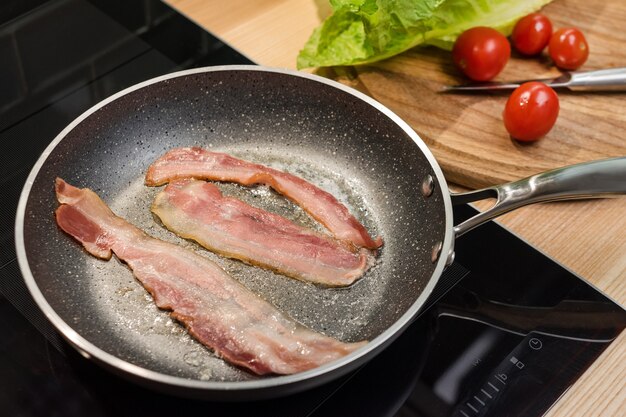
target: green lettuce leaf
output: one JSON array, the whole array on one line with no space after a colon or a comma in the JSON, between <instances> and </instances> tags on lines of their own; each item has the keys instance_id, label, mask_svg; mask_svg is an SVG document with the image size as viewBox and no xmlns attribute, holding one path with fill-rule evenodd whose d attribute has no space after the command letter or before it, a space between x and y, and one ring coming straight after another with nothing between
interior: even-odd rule
<instances>
[{"instance_id":1,"label":"green lettuce leaf","mask_svg":"<svg viewBox=\"0 0 626 417\"><path fill-rule=\"evenodd\" d=\"M464 31L474 26L487 26L495 28L508 36L517 20L547 4L551 0L329 0L334 12L313 33L298 56L297 63L298 68L364 64L384 59L402 52L421 44L430 44L446 49L451 49L456 37Z\"/></svg>"}]
</instances>

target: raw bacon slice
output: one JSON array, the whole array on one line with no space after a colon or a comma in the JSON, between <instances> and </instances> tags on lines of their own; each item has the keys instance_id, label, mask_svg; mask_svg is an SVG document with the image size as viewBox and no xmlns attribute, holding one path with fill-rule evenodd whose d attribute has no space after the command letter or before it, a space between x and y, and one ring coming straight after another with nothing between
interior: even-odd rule
<instances>
[{"instance_id":1,"label":"raw bacon slice","mask_svg":"<svg viewBox=\"0 0 626 417\"><path fill-rule=\"evenodd\" d=\"M157 195L151 208L167 228L182 237L193 239L209 250L256 265L277 271L291 277L329 286L348 286L365 273L373 258L369 250L361 248L359 253L353 253L347 246L336 240L298 225L283 217L249 205L235 198L223 196L215 184L194 180L178 180L171 183Z\"/></svg>"},{"instance_id":2,"label":"raw bacon slice","mask_svg":"<svg viewBox=\"0 0 626 417\"><path fill-rule=\"evenodd\" d=\"M199 255L175 245L150 237L112 212L92 190L76 188L57 178L56 185L57 197L61 205L56 212L57 224L66 232L81 242L87 251L96 257L109 259L113 253L130 267L136 277L151 294L159 308L171 310L172 317L183 323L191 335L229 362L246 368L260 375L269 373L290 374L314 368L348 354L367 342L344 343L311 330L299 324L264 300L254 294L224 272L219 266Z\"/></svg>"},{"instance_id":3,"label":"raw bacon slice","mask_svg":"<svg viewBox=\"0 0 626 417\"><path fill-rule=\"evenodd\" d=\"M270 186L276 191L292 200L328 229L337 239L347 241L358 247L373 249L379 248L383 243L382 238L372 239L363 225L331 194L297 176L262 165L244 161L223 153L213 152L197 147L191 148L177 148L169 151L150 166L146 175L146 185L153 186L161 185L177 179L188 178L233 182L245 185L262 184Z\"/></svg>"}]
</instances>

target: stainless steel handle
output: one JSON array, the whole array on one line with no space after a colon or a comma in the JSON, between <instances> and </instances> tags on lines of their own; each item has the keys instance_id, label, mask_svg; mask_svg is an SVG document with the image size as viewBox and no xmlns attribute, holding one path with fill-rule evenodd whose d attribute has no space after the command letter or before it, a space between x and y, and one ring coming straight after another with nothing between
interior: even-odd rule
<instances>
[{"instance_id":1,"label":"stainless steel handle","mask_svg":"<svg viewBox=\"0 0 626 417\"><path fill-rule=\"evenodd\" d=\"M572 90L577 91L602 89L603 90L626 90L626 67L616 68L584 72L577 72L571 73L571 78L567 86Z\"/></svg>"},{"instance_id":2,"label":"stainless steel handle","mask_svg":"<svg viewBox=\"0 0 626 417\"><path fill-rule=\"evenodd\" d=\"M458 237L477 226L500 215L520 207L535 203L562 200L616 196L626 194L626 157L620 157L578 164L557 169L534 175L524 179L509 183L464 193L455 193L451 194L453 205L460 204L490 198L496 198L495 205L454 227L455 236Z\"/></svg>"}]
</instances>

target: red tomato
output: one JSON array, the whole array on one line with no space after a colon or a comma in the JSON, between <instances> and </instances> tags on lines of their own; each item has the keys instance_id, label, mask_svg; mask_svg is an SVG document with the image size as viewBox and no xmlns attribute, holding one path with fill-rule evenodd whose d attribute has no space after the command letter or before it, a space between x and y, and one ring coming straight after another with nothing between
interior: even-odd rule
<instances>
[{"instance_id":1,"label":"red tomato","mask_svg":"<svg viewBox=\"0 0 626 417\"><path fill-rule=\"evenodd\" d=\"M452 52L453 61L462 72L471 79L478 81L487 81L495 77L505 66L510 56L510 45L506 37L494 29L486 27L474 27L462 33L457 39L454 45Z\"/></svg>"},{"instance_id":2,"label":"red tomato","mask_svg":"<svg viewBox=\"0 0 626 417\"><path fill-rule=\"evenodd\" d=\"M585 38L582 32L575 28L563 28L556 31L552 36L549 42L549 54L557 67L568 70L573 70L578 68L586 61L589 54L589 48Z\"/></svg>"},{"instance_id":3,"label":"red tomato","mask_svg":"<svg viewBox=\"0 0 626 417\"><path fill-rule=\"evenodd\" d=\"M552 25L550 20L544 15L538 13L534 13L526 16L518 21L513 30L511 37L512 44L519 52L525 55L535 55L541 52L547 46L552 34Z\"/></svg>"},{"instance_id":4,"label":"red tomato","mask_svg":"<svg viewBox=\"0 0 626 417\"><path fill-rule=\"evenodd\" d=\"M540 138L549 132L554 125L557 119L559 111L559 100L557 95L553 89L545 84L540 82L526 82L513 91L506 104L503 114L504 126L512 137L520 141L534 141Z\"/></svg>"}]
</instances>

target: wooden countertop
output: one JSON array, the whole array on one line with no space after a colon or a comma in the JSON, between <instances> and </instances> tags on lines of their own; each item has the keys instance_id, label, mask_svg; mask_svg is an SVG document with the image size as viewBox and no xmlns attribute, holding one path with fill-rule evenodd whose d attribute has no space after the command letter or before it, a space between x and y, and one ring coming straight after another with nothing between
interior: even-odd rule
<instances>
[{"instance_id":1,"label":"wooden countertop","mask_svg":"<svg viewBox=\"0 0 626 417\"><path fill-rule=\"evenodd\" d=\"M626 305L626 198L609 199L543 204L522 208L501 217L499 223L559 263L585 279L621 305ZM327 0L232 0L225 2L214 0L166 0L172 6L257 63L262 65L295 69L296 56L314 28L330 11ZM623 415L626 405L626 332L623 332L590 368L555 405L548 413L549 417L596 416L614 416ZM620 127L626 142L626 125ZM487 204L480 204L477 208L485 208Z\"/></svg>"}]
</instances>

